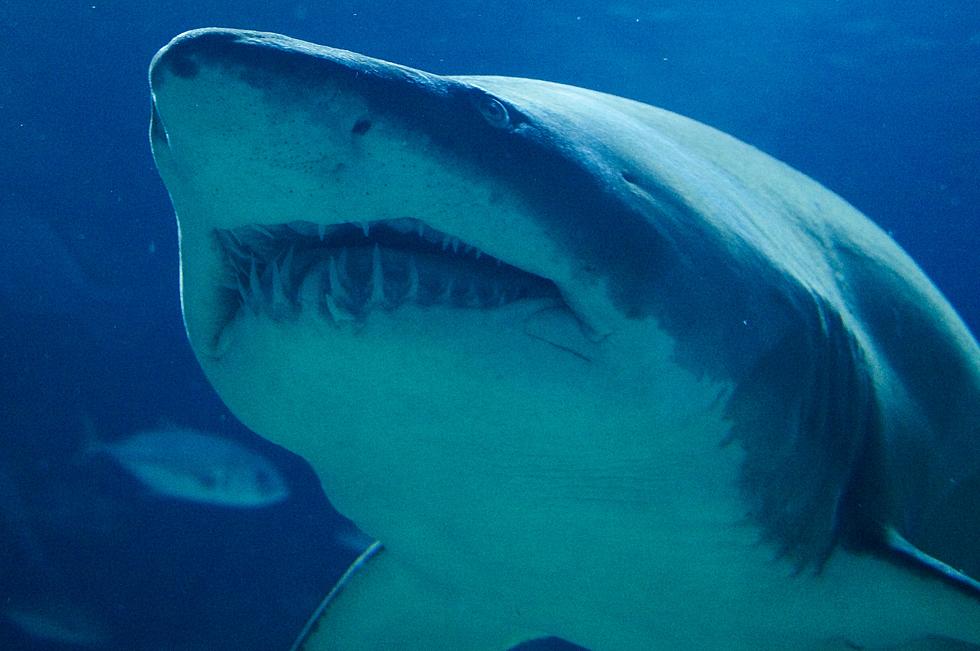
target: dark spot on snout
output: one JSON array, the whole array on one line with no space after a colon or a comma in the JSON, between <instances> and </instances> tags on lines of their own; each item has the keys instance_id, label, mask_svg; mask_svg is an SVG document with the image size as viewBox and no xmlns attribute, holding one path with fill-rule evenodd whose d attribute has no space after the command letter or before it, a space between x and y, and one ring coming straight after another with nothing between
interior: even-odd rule
<instances>
[{"instance_id":1,"label":"dark spot on snout","mask_svg":"<svg viewBox=\"0 0 980 651\"><path fill-rule=\"evenodd\" d=\"M179 78L190 79L196 77L199 71L199 66L190 56L175 56L169 61L171 73Z\"/></svg>"},{"instance_id":2,"label":"dark spot on snout","mask_svg":"<svg viewBox=\"0 0 980 651\"><path fill-rule=\"evenodd\" d=\"M351 130L351 133L355 135L363 135L373 126L371 121L365 118L363 118L356 121Z\"/></svg>"},{"instance_id":3,"label":"dark spot on snout","mask_svg":"<svg viewBox=\"0 0 980 651\"><path fill-rule=\"evenodd\" d=\"M238 37L235 33L229 32L200 30L196 32L186 34L174 40L158 56L151 71L151 84L158 89L165 79L162 73L166 71L178 78L191 79L198 75L201 61L217 60L233 47Z\"/></svg>"}]
</instances>

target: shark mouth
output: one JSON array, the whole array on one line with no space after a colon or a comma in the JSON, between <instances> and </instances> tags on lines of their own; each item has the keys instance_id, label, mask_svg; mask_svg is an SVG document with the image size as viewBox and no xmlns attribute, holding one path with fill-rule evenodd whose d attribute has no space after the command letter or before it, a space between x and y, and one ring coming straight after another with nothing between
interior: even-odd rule
<instances>
[{"instance_id":1,"label":"shark mouth","mask_svg":"<svg viewBox=\"0 0 980 651\"><path fill-rule=\"evenodd\" d=\"M215 236L223 253L228 274L222 287L229 320L246 310L278 320L294 318L305 311L314 311L336 323L362 320L373 310L393 311L406 304L471 309L493 309L523 299L555 299L564 304L559 288L551 281L508 264L413 218L325 225L304 221L273 225L250 225L229 229L215 229Z\"/></svg>"}]
</instances>

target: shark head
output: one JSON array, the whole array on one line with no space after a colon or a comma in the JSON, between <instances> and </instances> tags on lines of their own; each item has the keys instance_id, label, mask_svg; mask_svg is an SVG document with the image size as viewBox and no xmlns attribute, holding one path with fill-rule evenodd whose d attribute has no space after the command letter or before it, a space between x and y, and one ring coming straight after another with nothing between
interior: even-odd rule
<instances>
[{"instance_id":1,"label":"shark head","mask_svg":"<svg viewBox=\"0 0 980 651\"><path fill-rule=\"evenodd\" d=\"M905 522L914 507L890 477L915 465L910 451L891 454L907 414L895 396L923 391L921 362L901 357L881 303L858 295L877 287L902 298L899 307L963 378L959 418L969 420L979 378L976 345L945 302L900 249L861 215L819 185L735 139L682 117L625 99L561 85L504 77L444 77L274 34L208 29L175 37L153 60L151 142L180 223L181 294L188 336L210 382L246 426L305 457L317 471L331 501L366 532L384 541L391 577L377 592L402 595L405 605L458 603L464 594L484 616L480 640L554 634L582 643L643 648L653 638L686 644L706 612L718 622L710 639L727 640L736 629L748 645L765 644L772 629L766 606L729 610L731 601L759 605L759 594L782 594L786 618L805 638L949 631L934 612L913 621L898 615L870 625L858 614L814 610L832 590L877 608L908 586L884 578L845 587L825 578L819 588L784 587L787 575L846 556L841 548L873 556L879 549L928 565L896 523ZM978 467L953 453L962 439L944 438L939 454L949 471L966 477ZM860 554L848 555L823 575L851 581ZM632 623L636 604L665 593L656 607L667 611ZM713 600L719 581L737 586L730 600ZM969 592L970 577L931 569ZM929 394L916 415L928 422L934 412ZM491 604L519 614L503 619L484 612Z\"/></svg>"},{"instance_id":2,"label":"shark head","mask_svg":"<svg viewBox=\"0 0 980 651\"><path fill-rule=\"evenodd\" d=\"M612 395L631 396L639 412L650 413L649 386L685 384L664 376L672 344L649 317L658 273L649 253L669 246L629 200L636 192L629 167L611 169L582 143L566 149L576 125L562 122L515 80L440 77L329 48L310 49L293 40L265 34L205 30L180 37L158 55L151 70L154 104L151 134L154 154L180 217L182 300L190 340L212 382L235 413L256 430L314 460L320 456L366 476L380 471L370 492L380 491L392 464L423 478L456 482L456 465L463 454L485 463L499 454L493 442L505 441L528 460L549 450L586 449L581 432L599 441L615 429L605 410ZM597 395L593 404L576 412L574 395ZM715 402L724 385L719 383L702 402ZM325 478L346 475L323 468Z\"/></svg>"},{"instance_id":3,"label":"shark head","mask_svg":"<svg viewBox=\"0 0 980 651\"><path fill-rule=\"evenodd\" d=\"M296 41L271 35L210 32L177 39L154 63L154 151L175 201L181 206L181 226L188 238L199 223L209 238L220 237L219 263L234 252L246 286L252 257L260 280L275 264L283 271L286 249L295 250L288 270L279 277L293 306L312 257L336 260L344 288L325 287L337 309L333 320L362 320L371 312L396 312L400 305L490 309L525 298L553 299L570 310L592 338L603 335L611 306L604 277L618 259L621 282L650 283L650 277L633 278L627 257L645 258L649 234L636 214L634 232L596 228L593 215L608 212L610 198L595 189L601 182L547 129L547 114L532 115L472 81L440 77L337 50L296 50ZM199 351L217 356L229 300L184 295L207 306L187 310L194 341L208 343ZM372 249L380 249L380 277L372 278ZM262 235L276 246L262 245Z\"/></svg>"}]
</instances>

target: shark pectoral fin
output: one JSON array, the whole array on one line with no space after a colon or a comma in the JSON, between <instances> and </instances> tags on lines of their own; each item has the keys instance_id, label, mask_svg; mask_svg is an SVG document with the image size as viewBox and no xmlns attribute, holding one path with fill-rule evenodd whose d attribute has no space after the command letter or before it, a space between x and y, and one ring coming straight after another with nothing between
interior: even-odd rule
<instances>
[{"instance_id":1,"label":"shark pectoral fin","mask_svg":"<svg viewBox=\"0 0 980 651\"><path fill-rule=\"evenodd\" d=\"M495 618L492 612L475 606L482 605L440 585L431 584L416 574L396 556L381 552L380 543L375 543L362 554L317 611L290 651L358 651L366 649L463 649L501 651L540 634L515 631L505 618Z\"/></svg>"}]
</instances>

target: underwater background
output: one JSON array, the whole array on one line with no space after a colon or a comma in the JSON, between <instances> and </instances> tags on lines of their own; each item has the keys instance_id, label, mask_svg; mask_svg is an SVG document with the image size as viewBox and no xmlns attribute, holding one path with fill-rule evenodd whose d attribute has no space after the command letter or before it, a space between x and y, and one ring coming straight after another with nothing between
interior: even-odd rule
<instances>
[{"instance_id":1,"label":"underwater background","mask_svg":"<svg viewBox=\"0 0 980 651\"><path fill-rule=\"evenodd\" d=\"M0 649L284 650L366 540L332 510L304 461L250 433L230 415L207 384L186 342L179 308L176 222L151 158L146 134L150 108L146 70L154 52L177 33L196 27L221 26L274 31L443 74L496 74L558 81L634 98L678 112L733 134L806 173L847 199L889 232L927 272L977 334L980 326L980 6L975 0L944 2L663 2L631 0L604 2L369 1L289 2L171 0L165 3L2 0L0 4L0 643ZM164 435L179 426L218 436L272 464L289 488L285 499L248 508L160 494L108 454L91 454L93 437L104 446L149 429Z\"/></svg>"}]
</instances>

